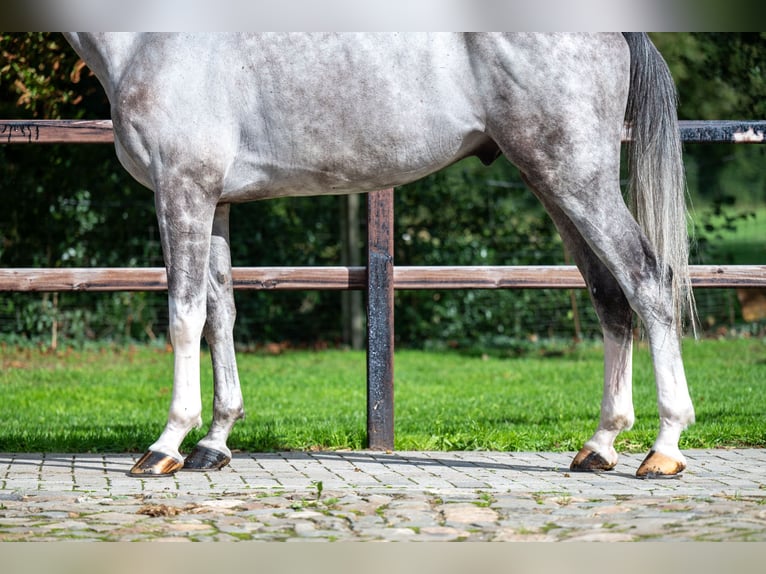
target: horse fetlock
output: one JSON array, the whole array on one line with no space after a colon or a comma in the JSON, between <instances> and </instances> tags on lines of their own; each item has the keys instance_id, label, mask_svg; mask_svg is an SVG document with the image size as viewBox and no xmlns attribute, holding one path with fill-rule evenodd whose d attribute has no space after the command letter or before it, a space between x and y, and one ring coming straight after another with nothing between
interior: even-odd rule
<instances>
[{"instance_id":1,"label":"horse fetlock","mask_svg":"<svg viewBox=\"0 0 766 574\"><path fill-rule=\"evenodd\" d=\"M692 407L679 412L673 413L672 417L661 416L660 423L661 421L661 428L667 426L677 428L679 435L684 430L695 423L695 413Z\"/></svg>"},{"instance_id":2,"label":"horse fetlock","mask_svg":"<svg viewBox=\"0 0 766 574\"><path fill-rule=\"evenodd\" d=\"M680 433L695 422L695 412L693 407L690 402L688 405L681 408L674 408L672 409L665 407L660 408L660 426L661 432L672 434L674 436L680 436Z\"/></svg>"},{"instance_id":3,"label":"horse fetlock","mask_svg":"<svg viewBox=\"0 0 766 574\"><path fill-rule=\"evenodd\" d=\"M201 428L203 423L201 415L201 409L190 410L186 409L170 409L165 433L180 437L179 444L190 430Z\"/></svg>"},{"instance_id":4,"label":"horse fetlock","mask_svg":"<svg viewBox=\"0 0 766 574\"><path fill-rule=\"evenodd\" d=\"M225 441L226 437L212 437L209 435L199 441L194 449L207 449L213 451L217 451L231 459L232 453Z\"/></svg>"},{"instance_id":5,"label":"horse fetlock","mask_svg":"<svg viewBox=\"0 0 766 574\"><path fill-rule=\"evenodd\" d=\"M238 420L245 418L245 411L241 402L237 404L225 406L215 405L213 416L214 425L230 430Z\"/></svg>"},{"instance_id":6,"label":"horse fetlock","mask_svg":"<svg viewBox=\"0 0 766 574\"><path fill-rule=\"evenodd\" d=\"M617 415L613 415L608 418L602 418L600 425L601 431L597 432L597 434L602 433L608 436L611 444L619 433L626 430L630 430L633 426L636 418L632 409L628 412Z\"/></svg>"}]
</instances>

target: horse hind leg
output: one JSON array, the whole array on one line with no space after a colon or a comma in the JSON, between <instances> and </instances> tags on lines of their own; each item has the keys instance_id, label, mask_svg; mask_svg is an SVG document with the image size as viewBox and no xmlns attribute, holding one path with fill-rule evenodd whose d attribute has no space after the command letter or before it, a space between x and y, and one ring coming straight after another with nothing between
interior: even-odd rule
<instances>
[{"instance_id":1,"label":"horse hind leg","mask_svg":"<svg viewBox=\"0 0 766 574\"><path fill-rule=\"evenodd\" d=\"M660 431L650 453L637 472L638 477L677 475L685 468L686 462L678 447L681 431L694 420L694 411L688 391L680 350L680 338L677 331L670 285L661 283L659 264L650 245L625 205L614 181L611 186L591 177L583 181L583 186L591 185L590 191L583 187L572 193L554 195L550 190L542 193L548 203L555 203L572 223L615 280L631 307L637 314L646 329L653 361L660 419ZM615 341L610 339L615 335L607 329L605 335L606 366L605 401L609 398L609 372L616 374L629 369L627 334L619 334ZM598 432L590 444L599 443ZM610 356L615 362L610 368ZM612 186L615 192L607 192Z\"/></svg>"},{"instance_id":2,"label":"horse hind leg","mask_svg":"<svg viewBox=\"0 0 766 574\"><path fill-rule=\"evenodd\" d=\"M619 433L632 427L634 420L632 397L632 311L621 289L612 275L584 240L570 220L558 207L541 196L542 202L555 224L566 246L584 277L603 332L604 340L604 383L600 417L597 430L576 455L569 468L575 471L601 471L613 469L618 461L618 454L613 445Z\"/></svg>"},{"instance_id":3,"label":"horse hind leg","mask_svg":"<svg viewBox=\"0 0 766 574\"><path fill-rule=\"evenodd\" d=\"M184 461L183 470L204 471L220 469L230 462L232 454L227 445L228 436L236 421L244 416L243 402L234 349L233 330L236 314L233 292L231 260L229 245L229 204L217 206L214 218L211 242L207 299L207 319L203 333L210 349L213 368L214 387L213 418L209 432L194 448Z\"/></svg>"}]
</instances>

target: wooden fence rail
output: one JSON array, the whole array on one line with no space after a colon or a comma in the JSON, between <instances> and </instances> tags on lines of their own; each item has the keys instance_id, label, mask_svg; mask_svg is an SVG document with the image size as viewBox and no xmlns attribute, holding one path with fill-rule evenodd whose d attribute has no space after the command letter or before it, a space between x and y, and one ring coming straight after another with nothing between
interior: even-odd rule
<instances>
[{"instance_id":1,"label":"wooden fence rail","mask_svg":"<svg viewBox=\"0 0 766 574\"><path fill-rule=\"evenodd\" d=\"M22 144L27 143L112 143L114 138L111 120L32 120L0 120L0 143ZM766 121L743 121L729 120L707 121L688 120L680 122L681 137L685 142L696 143L764 143L766 132ZM627 126L623 131L623 141L630 141L630 131Z\"/></svg>"},{"instance_id":2,"label":"wooden fence rail","mask_svg":"<svg viewBox=\"0 0 766 574\"><path fill-rule=\"evenodd\" d=\"M586 286L576 266L393 266L393 288L399 290L513 289L526 288L580 289ZM89 291L162 291L167 289L165 268L5 268L0 270L0 291L33 292ZM236 267L233 271L233 287L238 290L264 290L285 291L308 290L363 290L367 288L367 267ZM766 288L766 265L691 265L692 284L695 289L718 288Z\"/></svg>"},{"instance_id":3,"label":"wooden fence rail","mask_svg":"<svg viewBox=\"0 0 766 574\"><path fill-rule=\"evenodd\" d=\"M393 263L393 189L368 194L368 267L240 267L233 270L234 289L291 290L333 290L366 289L368 294L367 391L367 426L368 448L381 450L394 448L393 363L393 289L481 289L536 288L571 289L585 286L579 271L574 266L533 266L395 267ZM166 289L166 277L164 268L129 268L81 269L0 269L0 291L154 291ZM0 144L111 143L114 139L111 120L0 120ZM681 121L680 126L682 139L688 143L765 143L766 121ZM744 266L691 266L692 283L695 288L766 288L766 265ZM623 129L623 141L630 141L630 128Z\"/></svg>"}]
</instances>

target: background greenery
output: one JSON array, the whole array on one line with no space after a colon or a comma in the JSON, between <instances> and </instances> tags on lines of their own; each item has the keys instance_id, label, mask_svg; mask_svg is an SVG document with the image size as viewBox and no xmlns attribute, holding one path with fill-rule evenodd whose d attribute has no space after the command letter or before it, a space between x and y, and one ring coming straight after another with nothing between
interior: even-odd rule
<instances>
[{"instance_id":1,"label":"background greenery","mask_svg":"<svg viewBox=\"0 0 766 574\"><path fill-rule=\"evenodd\" d=\"M152 266L162 265L152 195L133 181L116 161L112 146L101 145L0 146L0 194L6 206L0 212L0 266L7 267ZM563 264L565 253L554 227L530 193L525 190L516 169L502 158L488 168L471 159L396 191L396 265L525 264ZM427 348L476 346L513 352L539 338L556 339L590 338L598 334L595 319L584 291L496 291L396 292L396 331L399 346ZM693 263L766 263L762 230L766 210L766 175L763 146L687 145L686 158L698 245ZM679 85L681 119L766 119L766 36L762 33L653 34ZM92 340L120 342L161 340L165 337L166 305L164 293L59 294L5 294L0 299L0 339L8 343L25 342L82 344ZM59 34L50 33L0 34L0 118L106 118L110 113L100 86ZM235 265L338 265L340 258L339 197L294 198L235 206L232 212L233 256ZM341 343L340 294L332 292L263 293L238 291L237 339L243 346L285 341L293 345L335 345ZM764 323L743 325L734 292L715 290L696 294L707 332L763 333Z\"/></svg>"}]
</instances>

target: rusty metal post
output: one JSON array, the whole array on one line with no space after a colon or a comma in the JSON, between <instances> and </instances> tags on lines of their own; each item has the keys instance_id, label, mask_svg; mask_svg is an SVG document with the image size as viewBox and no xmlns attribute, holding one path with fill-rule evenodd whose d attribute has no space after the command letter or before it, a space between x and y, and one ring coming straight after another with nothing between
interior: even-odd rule
<instances>
[{"instance_id":1,"label":"rusty metal post","mask_svg":"<svg viewBox=\"0 0 766 574\"><path fill-rule=\"evenodd\" d=\"M393 188L368 194L368 255L367 270L368 274L367 329L368 334L367 353L367 447L374 450L392 450L394 443L394 398L393 394L394 370L394 324L393 209Z\"/></svg>"}]
</instances>

